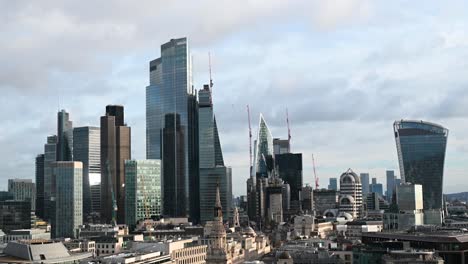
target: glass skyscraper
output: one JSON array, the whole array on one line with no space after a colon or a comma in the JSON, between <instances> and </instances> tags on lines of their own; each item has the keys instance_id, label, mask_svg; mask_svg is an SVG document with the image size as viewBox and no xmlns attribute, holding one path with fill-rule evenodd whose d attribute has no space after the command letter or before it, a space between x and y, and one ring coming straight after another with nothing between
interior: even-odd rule
<instances>
[{"instance_id":1,"label":"glass skyscraper","mask_svg":"<svg viewBox=\"0 0 468 264\"><path fill-rule=\"evenodd\" d=\"M100 179L101 170L100 163L100 127L78 127L73 129L73 153L74 161L81 161L83 165L83 218L84 222L91 212L91 200L90 179Z\"/></svg>"},{"instance_id":2,"label":"glass skyscraper","mask_svg":"<svg viewBox=\"0 0 468 264\"><path fill-rule=\"evenodd\" d=\"M57 161L72 161L73 159L72 151L73 143L73 128L72 121L69 120L69 114L65 110L61 110L57 115Z\"/></svg>"},{"instance_id":3,"label":"glass skyscraper","mask_svg":"<svg viewBox=\"0 0 468 264\"><path fill-rule=\"evenodd\" d=\"M53 171L53 164L57 159L57 136L54 135L47 137L47 142L44 146L44 220L48 221L52 221L55 216L55 209L54 205L55 193L55 177Z\"/></svg>"},{"instance_id":4,"label":"glass skyscraper","mask_svg":"<svg viewBox=\"0 0 468 264\"><path fill-rule=\"evenodd\" d=\"M42 219L44 218L44 154L40 154L36 156L35 167L36 192L36 208L35 215Z\"/></svg>"},{"instance_id":5,"label":"glass skyscraper","mask_svg":"<svg viewBox=\"0 0 468 264\"><path fill-rule=\"evenodd\" d=\"M224 216L228 218L231 216L232 202L232 175L231 168L225 166L218 132L216 120L213 109L211 89L209 85L204 85L204 88L199 91L198 136L199 134L199 164L200 170L199 175L200 183L199 191L200 221L203 223L212 220L212 206L215 202L217 185L219 188L221 202Z\"/></svg>"},{"instance_id":6,"label":"glass skyscraper","mask_svg":"<svg viewBox=\"0 0 468 264\"><path fill-rule=\"evenodd\" d=\"M402 182L417 184L421 184L423 188L424 209L438 209L442 208L443 194L443 177L445 156L448 134L448 130L440 125L422 121L414 121L402 120L394 122L394 133L396 141L401 176Z\"/></svg>"},{"instance_id":7,"label":"glass skyscraper","mask_svg":"<svg viewBox=\"0 0 468 264\"><path fill-rule=\"evenodd\" d=\"M269 128L262 114L260 114L259 129L257 139L254 145L254 174L263 177L268 177L268 173L267 158L273 155L274 151L273 146L273 138Z\"/></svg>"},{"instance_id":8,"label":"glass skyscraper","mask_svg":"<svg viewBox=\"0 0 468 264\"><path fill-rule=\"evenodd\" d=\"M333 190L337 191L338 189L337 178L329 178L329 181L328 190Z\"/></svg>"},{"instance_id":9,"label":"glass skyscraper","mask_svg":"<svg viewBox=\"0 0 468 264\"><path fill-rule=\"evenodd\" d=\"M132 227L134 227L138 221L151 218L153 216L159 216L161 213L161 164L160 160L127 160L125 163L125 189L126 193L125 198L125 210L126 224Z\"/></svg>"},{"instance_id":10,"label":"glass skyscraper","mask_svg":"<svg viewBox=\"0 0 468 264\"><path fill-rule=\"evenodd\" d=\"M363 196L367 195L368 194L370 190L369 177L369 173L360 173L360 177L362 186L362 190Z\"/></svg>"},{"instance_id":11,"label":"glass skyscraper","mask_svg":"<svg viewBox=\"0 0 468 264\"><path fill-rule=\"evenodd\" d=\"M77 234L76 231L79 225L82 225L83 221L83 217L82 213L83 207L82 200L83 202L82 191L83 190L82 183L83 176L82 174L83 168L81 162L63 161L58 161L54 163L54 168L57 182L56 197L56 214L55 225L52 225L53 235L56 238L66 237L77 238Z\"/></svg>"},{"instance_id":12,"label":"glass skyscraper","mask_svg":"<svg viewBox=\"0 0 468 264\"><path fill-rule=\"evenodd\" d=\"M392 197L395 190L395 178L396 180L395 174L393 170L387 170L386 173L386 182L387 186L386 197L387 201L391 202L392 201Z\"/></svg>"},{"instance_id":13,"label":"glass skyscraper","mask_svg":"<svg viewBox=\"0 0 468 264\"><path fill-rule=\"evenodd\" d=\"M171 40L161 46L161 57L150 62L149 68L150 84L146 89L146 153L147 159L161 159L163 166L162 178L163 200L163 214L170 216L189 216L196 222L199 218L199 192L198 157L198 123L197 119L198 105L196 98L196 92L192 84L191 62L187 38L171 39Z\"/></svg>"}]
</instances>

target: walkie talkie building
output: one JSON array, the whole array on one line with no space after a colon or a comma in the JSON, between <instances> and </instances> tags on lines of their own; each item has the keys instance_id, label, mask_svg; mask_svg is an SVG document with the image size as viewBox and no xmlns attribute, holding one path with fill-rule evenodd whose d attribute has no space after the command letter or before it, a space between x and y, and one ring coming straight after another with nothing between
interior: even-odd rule
<instances>
[{"instance_id":1,"label":"walkie talkie building","mask_svg":"<svg viewBox=\"0 0 468 264\"><path fill-rule=\"evenodd\" d=\"M444 164L448 133L448 129L437 124L421 121L416 121L403 120L394 122L394 133L396 141L401 177L402 181L417 184L421 184L423 188L423 205L425 210L438 209L442 209L443 193L443 184Z\"/></svg>"}]
</instances>

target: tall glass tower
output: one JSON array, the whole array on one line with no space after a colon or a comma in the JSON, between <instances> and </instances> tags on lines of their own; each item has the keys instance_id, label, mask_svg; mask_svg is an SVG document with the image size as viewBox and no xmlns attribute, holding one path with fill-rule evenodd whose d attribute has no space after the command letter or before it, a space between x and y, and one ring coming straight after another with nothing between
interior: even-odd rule
<instances>
[{"instance_id":1,"label":"tall glass tower","mask_svg":"<svg viewBox=\"0 0 468 264\"><path fill-rule=\"evenodd\" d=\"M422 121L416 121L403 120L394 122L394 133L396 141L401 177L403 182L407 182L415 184L421 184L423 188L424 209L438 209L442 208L443 194L443 176L445 156L448 134L448 130L440 125Z\"/></svg>"},{"instance_id":2,"label":"tall glass tower","mask_svg":"<svg viewBox=\"0 0 468 264\"><path fill-rule=\"evenodd\" d=\"M268 156L272 156L274 152L273 147L273 138L269 128L262 114L260 114L259 129L257 139L254 146L254 175L258 175L262 177L268 177L267 158Z\"/></svg>"},{"instance_id":3,"label":"tall glass tower","mask_svg":"<svg viewBox=\"0 0 468 264\"><path fill-rule=\"evenodd\" d=\"M82 193L83 197L83 220L84 222L91 212L91 198L90 179L93 180L100 179L101 170L100 149L100 127L91 127L78 127L73 129L73 153L74 161L81 161L83 166L83 178L82 183L83 189Z\"/></svg>"},{"instance_id":4,"label":"tall glass tower","mask_svg":"<svg viewBox=\"0 0 468 264\"><path fill-rule=\"evenodd\" d=\"M57 161L72 161L73 159L72 151L73 143L73 126L72 121L69 120L69 113L62 109L57 115Z\"/></svg>"},{"instance_id":5,"label":"tall glass tower","mask_svg":"<svg viewBox=\"0 0 468 264\"><path fill-rule=\"evenodd\" d=\"M150 85L146 87L146 153L147 159L162 159L163 214L170 216L190 216L193 220L197 221L199 217L199 204L198 189L199 185L198 166L198 120L198 104L196 98L196 92L192 85L191 62L187 38L171 39L171 40L161 46L161 57L151 61L149 67Z\"/></svg>"}]
</instances>

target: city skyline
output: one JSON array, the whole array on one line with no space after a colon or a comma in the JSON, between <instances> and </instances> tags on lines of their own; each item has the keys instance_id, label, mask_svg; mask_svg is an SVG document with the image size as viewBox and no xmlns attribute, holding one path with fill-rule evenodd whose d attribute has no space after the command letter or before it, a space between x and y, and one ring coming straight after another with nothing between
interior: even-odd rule
<instances>
[{"instance_id":1,"label":"city skyline","mask_svg":"<svg viewBox=\"0 0 468 264\"><path fill-rule=\"evenodd\" d=\"M143 26L153 15L137 7L118 5L110 7L113 14L126 10L135 14L109 25L96 14L74 9L66 5L56 7L56 12L46 15L39 12L49 4L23 9L21 3L15 4L5 17L14 22L0 27L11 36L11 43L0 43L0 58L14 62L0 74L0 88L4 93L0 111L6 127L0 136L0 165L5 169L0 178L0 189L6 189L8 178L34 178L34 158L43 151L45 138L56 133L56 116L59 109L66 109L76 126L98 126L102 110L108 103L125 105L127 123L132 129L132 158L145 159L145 92L148 62L158 56L159 46L170 38L189 37L194 65L194 88L198 90L208 81L208 51L211 51L214 83L213 98L217 111L217 120L225 160L233 169L233 191L234 195L245 194L245 182L249 175L248 131L246 105L251 106L254 125L259 112L263 114L274 136L287 139L286 112L288 107L292 136L291 142L294 152L303 153L304 182L313 185L312 152L316 160L320 186L326 188L330 177L337 177L350 166L357 174L367 172L381 183L385 183L385 170L393 170L400 176L392 126L394 120L413 119L436 122L450 129L445 166L444 193L467 190L462 181L468 158L468 134L465 129L468 95L464 88L468 81L464 74L463 57L468 55L468 42L462 31L468 23L461 10L466 10L465 2L448 7L430 3L421 10L414 4L405 4L405 8L396 8L398 4L378 4L365 1L348 1L340 11L327 9L327 4L312 3L324 14L312 14L310 21L299 10L309 4L296 2L286 6L279 1L249 5L250 13L223 18L218 15L208 21L200 21L191 26L182 22L170 30ZM193 12L199 16L206 4L221 9L220 5L206 1ZM20 125L17 121L19 111L30 113ZM58 55L43 57L45 48L56 50ZM16 36L17 28L33 34L27 37ZM283 8L284 23L273 22ZM212 25L215 18L220 20L220 24L204 30L204 25ZM411 34L427 28L433 29L427 34ZM63 55L62 50L77 50L76 54ZM20 14L38 12L28 20ZM100 31L109 32L108 39L100 36ZM70 43L77 39L84 44L80 46ZM32 48L24 41L38 44ZM285 35L280 38L274 29ZM71 30L76 25L83 30ZM378 40L369 44L369 38ZM142 11L141 19L135 15ZM94 34L83 35L87 30ZM36 62L28 65L30 58ZM242 9L236 5L233 10ZM387 30L379 32L384 26Z\"/></svg>"}]
</instances>

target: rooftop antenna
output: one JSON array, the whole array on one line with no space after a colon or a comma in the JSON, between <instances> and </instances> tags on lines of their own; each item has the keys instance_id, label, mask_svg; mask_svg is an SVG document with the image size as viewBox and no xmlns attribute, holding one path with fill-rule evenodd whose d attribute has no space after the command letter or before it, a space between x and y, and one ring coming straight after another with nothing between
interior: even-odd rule
<instances>
[{"instance_id":1,"label":"rooftop antenna","mask_svg":"<svg viewBox=\"0 0 468 264\"><path fill-rule=\"evenodd\" d=\"M291 145L290 147L291 135L290 126L289 119L288 110L286 107L286 119L287 123L288 135L288 153L290 153Z\"/></svg>"},{"instance_id":2,"label":"rooftop antenna","mask_svg":"<svg viewBox=\"0 0 468 264\"><path fill-rule=\"evenodd\" d=\"M250 173L252 177L252 165L253 167L252 160L252 138L251 121L249 105L247 105L248 120L249 132L249 147L250 169Z\"/></svg>"},{"instance_id":3,"label":"rooftop antenna","mask_svg":"<svg viewBox=\"0 0 468 264\"><path fill-rule=\"evenodd\" d=\"M316 191L319 187L319 183L318 179L319 180L316 173L316 169L315 164L314 156L312 153L313 173L314 171L315 190L316 188Z\"/></svg>"}]
</instances>

